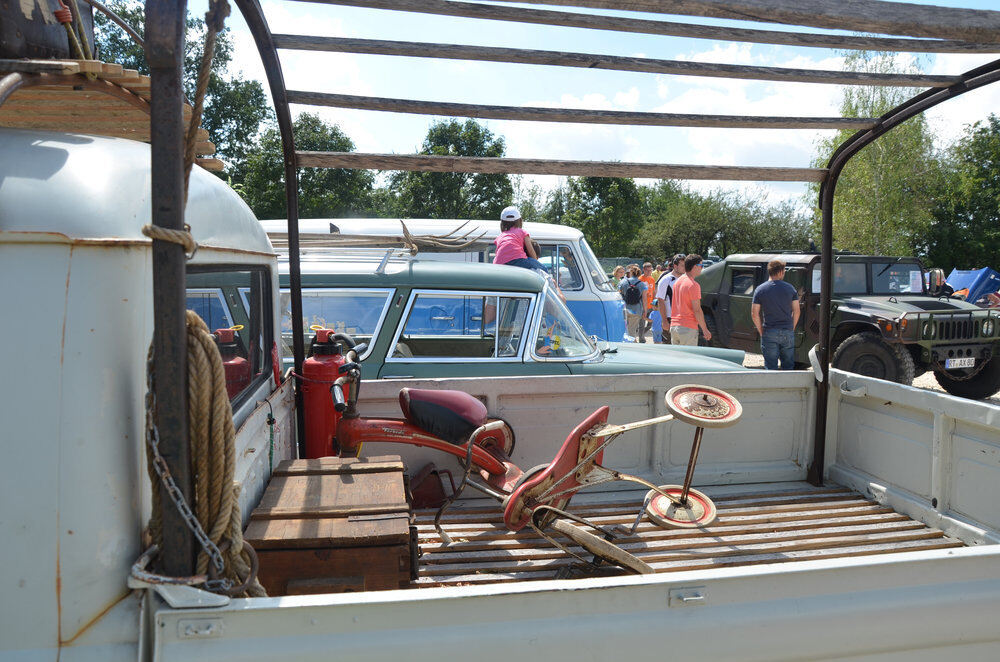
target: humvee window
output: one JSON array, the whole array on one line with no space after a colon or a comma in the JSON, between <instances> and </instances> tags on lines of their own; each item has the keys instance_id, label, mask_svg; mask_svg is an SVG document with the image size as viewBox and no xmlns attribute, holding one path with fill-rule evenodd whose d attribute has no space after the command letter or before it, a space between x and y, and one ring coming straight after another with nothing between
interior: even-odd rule
<instances>
[{"instance_id":1,"label":"humvee window","mask_svg":"<svg viewBox=\"0 0 1000 662\"><path fill-rule=\"evenodd\" d=\"M834 286L833 290L835 294L860 294L867 293L866 263L835 263L834 268ZM814 293L819 293L821 288L821 272L820 265L816 264L813 268L812 275L812 289Z\"/></svg>"},{"instance_id":2,"label":"humvee window","mask_svg":"<svg viewBox=\"0 0 1000 662\"><path fill-rule=\"evenodd\" d=\"M873 294L924 293L923 275L919 265L911 262L887 263L877 263L872 263Z\"/></svg>"},{"instance_id":3,"label":"humvee window","mask_svg":"<svg viewBox=\"0 0 1000 662\"><path fill-rule=\"evenodd\" d=\"M732 272L730 294L745 295L752 295L756 284L755 280L756 272L756 268L742 268L736 267Z\"/></svg>"}]
</instances>

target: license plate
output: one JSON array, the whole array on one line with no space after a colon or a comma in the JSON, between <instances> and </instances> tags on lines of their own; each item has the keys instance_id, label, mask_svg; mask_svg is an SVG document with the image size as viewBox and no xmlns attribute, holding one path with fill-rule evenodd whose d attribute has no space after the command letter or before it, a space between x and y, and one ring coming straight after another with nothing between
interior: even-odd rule
<instances>
[{"instance_id":1,"label":"license plate","mask_svg":"<svg viewBox=\"0 0 1000 662\"><path fill-rule=\"evenodd\" d=\"M945 363L945 369L964 368L970 368L975 366L975 358L972 357L968 358L947 359Z\"/></svg>"}]
</instances>

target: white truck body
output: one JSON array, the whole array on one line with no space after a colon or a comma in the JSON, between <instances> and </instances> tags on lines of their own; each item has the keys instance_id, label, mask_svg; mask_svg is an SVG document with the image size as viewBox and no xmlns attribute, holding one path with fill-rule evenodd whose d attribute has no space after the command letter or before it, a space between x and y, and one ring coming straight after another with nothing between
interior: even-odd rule
<instances>
[{"instance_id":1,"label":"white truck body","mask_svg":"<svg viewBox=\"0 0 1000 662\"><path fill-rule=\"evenodd\" d=\"M1000 659L1000 545L1000 407L832 371L825 477L963 541L967 547L875 555L855 555L637 576L523 582L293 597L230 599L184 587L130 588L129 568L143 550L142 532L151 509L143 433L146 353L152 329L150 243L138 230L148 221L148 147L125 141L6 130L0 134L0 150L21 167L0 180L0 303L7 314L0 335L11 374L2 390L6 476L0 484L0 660L398 660L435 660L462 655L484 660L696 657L709 660L872 659ZM692 381L726 389L743 403L744 417L736 427L706 432L694 484L713 497L803 484L810 461L816 383L811 372L740 373L385 381L365 382L359 407L365 415L397 414L396 392L402 385L462 389L484 399L491 414L508 419L519 438L512 460L524 468L550 459L573 426L601 405L610 405L612 423L663 415L665 390ZM258 264L271 269L273 295L278 293L274 255L251 214L220 181L195 168L187 218L200 245L191 265ZM275 414L274 463L294 453L294 405L289 381L277 388L269 378L236 411L236 477L246 518L270 477L268 412ZM661 483L681 483L693 433L690 425L672 422L628 433L610 447L604 464ZM399 452L411 469L429 461L458 470L448 456L419 448L386 446L367 453ZM579 495L579 502L633 498L619 484ZM104 163L108 182L93 177L93 163ZM95 184L105 192L102 204L92 203Z\"/></svg>"}]
</instances>

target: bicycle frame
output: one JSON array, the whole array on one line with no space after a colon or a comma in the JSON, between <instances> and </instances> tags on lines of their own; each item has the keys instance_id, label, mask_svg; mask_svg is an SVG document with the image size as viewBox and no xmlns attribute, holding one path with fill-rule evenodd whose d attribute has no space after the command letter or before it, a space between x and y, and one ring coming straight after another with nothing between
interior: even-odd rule
<instances>
[{"instance_id":1,"label":"bicycle frame","mask_svg":"<svg viewBox=\"0 0 1000 662\"><path fill-rule=\"evenodd\" d=\"M401 419L388 419L353 417L349 418L345 415L337 425L337 439L342 453L352 453L356 455L363 443L400 443L431 448L465 459L468 453L467 444L456 445L429 434L420 428ZM507 468L503 461L499 459L484 448L475 444L473 437L472 464L494 476L504 476L507 472Z\"/></svg>"}]
</instances>

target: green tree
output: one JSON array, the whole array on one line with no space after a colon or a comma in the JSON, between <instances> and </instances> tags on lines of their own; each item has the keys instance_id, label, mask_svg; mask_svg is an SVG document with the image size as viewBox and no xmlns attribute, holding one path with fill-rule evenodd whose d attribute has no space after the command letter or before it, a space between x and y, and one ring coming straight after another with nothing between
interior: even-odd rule
<instances>
[{"instance_id":1,"label":"green tree","mask_svg":"<svg viewBox=\"0 0 1000 662\"><path fill-rule=\"evenodd\" d=\"M511 204L513 197L513 187L507 174L491 174L413 172L395 172L390 178L390 187L398 199L400 209L405 211L405 216L417 218L455 218L498 219L503 208ZM463 123L453 119L432 124L419 153L432 155L491 157L502 157L505 152L505 141L472 119Z\"/></svg>"},{"instance_id":2,"label":"green tree","mask_svg":"<svg viewBox=\"0 0 1000 662\"><path fill-rule=\"evenodd\" d=\"M1000 117L991 114L988 119L969 127L963 137L951 148L947 161L946 173L938 190L937 202L924 249L929 264L946 268L970 269L996 265L1000 250Z\"/></svg>"},{"instance_id":3,"label":"green tree","mask_svg":"<svg viewBox=\"0 0 1000 662\"><path fill-rule=\"evenodd\" d=\"M940 176L940 164L933 147L932 137L923 115L918 115L895 128L862 150L848 163L838 181L834 203L834 243L839 248L877 255L911 255L916 253L932 222L933 194ZM912 89L875 86L849 86L845 88L840 114L845 117L878 117L913 96ZM881 73L920 72L916 64L903 66L893 54L859 51L848 54L844 63L847 70ZM846 130L820 142L815 165L825 168L833 152L854 133ZM812 193L818 196L819 186L815 185ZM816 210L816 222L818 226L820 211Z\"/></svg>"},{"instance_id":4,"label":"green tree","mask_svg":"<svg viewBox=\"0 0 1000 662\"><path fill-rule=\"evenodd\" d=\"M374 174L365 170L318 168L299 168L299 217L304 218L348 217L370 215ZM245 198L257 217L263 219L283 218L287 217L284 170L279 130L271 128L264 132L259 147L249 153L242 183ZM355 149L353 141L336 126L325 123L318 115L303 113L293 121L293 131L297 149L311 151L330 151L349 152Z\"/></svg>"},{"instance_id":5,"label":"green tree","mask_svg":"<svg viewBox=\"0 0 1000 662\"><path fill-rule=\"evenodd\" d=\"M216 148L216 154L227 161L229 168L219 175L238 184L242 182L244 162L256 143L263 126L269 124L273 116L261 83L228 73L227 69L232 60L232 44L229 28L225 28L217 37L204 107L202 122ZM95 12L95 37L99 58L148 75L149 69L143 49L101 12ZM201 18L188 16L183 70L185 96L193 101L204 42L205 24ZM109 3L110 8L141 34L144 28L144 4L138 0L115 0Z\"/></svg>"},{"instance_id":6,"label":"green tree","mask_svg":"<svg viewBox=\"0 0 1000 662\"><path fill-rule=\"evenodd\" d=\"M641 224L640 199L638 189L633 179L625 178L586 177L575 178L570 177L568 181L567 207L562 219L563 223L580 229L598 255L613 256L624 255L635 232Z\"/></svg>"}]
</instances>

